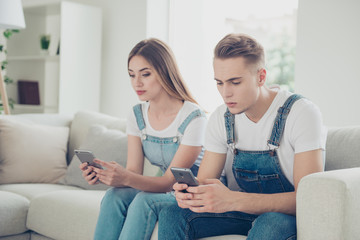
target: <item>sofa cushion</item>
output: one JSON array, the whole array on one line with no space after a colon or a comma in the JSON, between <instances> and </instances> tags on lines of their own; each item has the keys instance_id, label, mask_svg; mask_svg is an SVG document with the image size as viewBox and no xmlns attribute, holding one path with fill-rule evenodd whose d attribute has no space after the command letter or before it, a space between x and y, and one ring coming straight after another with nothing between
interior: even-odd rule
<instances>
[{"instance_id":1,"label":"sofa cushion","mask_svg":"<svg viewBox=\"0 0 360 240\"><path fill-rule=\"evenodd\" d=\"M57 240L70 240L68 239L84 240L93 239L94 232L99 212L101 200L106 192L104 191L89 191L81 190L69 191L66 190L62 191L57 191L42 195L33 199L31 202L28 214L27 223L28 228L38 233Z\"/></svg>"},{"instance_id":2,"label":"sofa cushion","mask_svg":"<svg viewBox=\"0 0 360 240\"><path fill-rule=\"evenodd\" d=\"M54 239L49 238L42 235L38 234L35 232L31 232L31 240L54 240Z\"/></svg>"},{"instance_id":3,"label":"sofa cushion","mask_svg":"<svg viewBox=\"0 0 360 240\"><path fill-rule=\"evenodd\" d=\"M30 200L40 195L55 191L64 190L80 190L80 188L72 186L69 186L57 184L49 184L35 183L31 183L27 184L26 183L22 184L6 184L0 185L0 191L5 191L15 193L24 197Z\"/></svg>"},{"instance_id":4,"label":"sofa cushion","mask_svg":"<svg viewBox=\"0 0 360 240\"><path fill-rule=\"evenodd\" d=\"M106 161L115 161L121 165L125 167L127 159L127 135L123 132L118 130L110 129L100 125L93 125L89 130L86 138L84 142L80 145L79 149L92 151L96 158ZM85 189L92 190L104 190L110 187L103 184L89 185L86 180L82 177L82 173L79 168L80 162L77 156L75 155L69 166L64 179L60 181L60 183L70 185L77 186Z\"/></svg>"},{"instance_id":5,"label":"sofa cushion","mask_svg":"<svg viewBox=\"0 0 360 240\"><path fill-rule=\"evenodd\" d=\"M7 118L0 118L0 184L9 183L33 183L37 182L48 183L55 183L64 176L67 167L66 162L67 145L68 141L69 131L69 127L41 125Z\"/></svg>"},{"instance_id":6,"label":"sofa cushion","mask_svg":"<svg viewBox=\"0 0 360 240\"><path fill-rule=\"evenodd\" d=\"M325 170L334 170L339 169L356 167L360 167L360 126L355 126L351 127L331 128L328 130L328 134L326 146L326 155Z\"/></svg>"},{"instance_id":7,"label":"sofa cushion","mask_svg":"<svg viewBox=\"0 0 360 240\"><path fill-rule=\"evenodd\" d=\"M10 192L0 191L0 197L1 201L0 208L0 236L4 236L23 233L23 232L27 231L26 224L26 220L29 204L29 200L22 196Z\"/></svg>"},{"instance_id":8,"label":"sofa cushion","mask_svg":"<svg viewBox=\"0 0 360 240\"><path fill-rule=\"evenodd\" d=\"M14 235L4 237L0 237L0 240L31 240L29 239L34 240L41 240L39 239L35 239L31 238L31 232L25 232L25 233ZM49 240L48 238L47 240Z\"/></svg>"},{"instance_id":9,"label":"sofa cushion","mask_svg":"<svg viewBox=\"0 0 360 240\"><path fill-rule=\"evenodd\" d=\"M95 112L87 111L78 111L75 115L73 120L71 124L70 136L69 145L69 159L71 160L74 154L74 150L79 148L79 147L84 141L87 135L88 130L91 126L95 124L99 124L104 126L110 129L115 129L120 130L125 132L126 128L126 120L113 117L103 114Z\"/></svg>"}]
</instances>

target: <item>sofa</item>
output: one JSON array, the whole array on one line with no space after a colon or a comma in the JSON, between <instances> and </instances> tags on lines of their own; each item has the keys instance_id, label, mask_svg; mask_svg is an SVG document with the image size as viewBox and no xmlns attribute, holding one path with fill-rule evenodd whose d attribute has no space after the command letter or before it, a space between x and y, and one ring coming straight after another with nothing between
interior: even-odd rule
<instances>
[{"instance_id":1,"label":"sofa","mask_svg":"<svg viewBox=\"0 0 360 240\"><path fill-rule=\"evenodd\" d=\"M92 239L99 211L100 202L107 188L105 185L90 186L83 180L78 166L80 162L73 154L75 149L79 148L92 150L97 157L109 161L114 160L125 166L127 146L125 130L126 124L125 120L93 112L81 111L72 116L53 114L24 114L5 116L0 114L0 240L46 240L50 239L69 240L87 240ZM301 180L297 194L297 216L298 240L322 239L360 239L360 230L357 226L357 220L360 215L360 174L360 127L330 128L328 133L325 172L308 175ZM146 161L144 168L144 175L155 176L158 172L158 168L152 166ZM224 239L246 239L246 236L234 235L205 238L209 240ZM151 239L157 239L157 226Z\"/></svg>"}]
</instances>

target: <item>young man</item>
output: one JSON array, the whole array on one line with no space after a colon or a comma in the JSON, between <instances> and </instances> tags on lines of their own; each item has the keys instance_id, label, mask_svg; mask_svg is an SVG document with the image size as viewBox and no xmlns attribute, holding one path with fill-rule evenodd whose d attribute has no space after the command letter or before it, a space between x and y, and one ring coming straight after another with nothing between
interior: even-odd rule
<instances>
[{"instance_id":1,"label":"young man","mask_svg":"<svg viewBox=\"0 0 360 240\"><path fill-rule=\"evenodd\" d=\"M251 37L241 34L231 34L226 36L217 44L214 54L214 72L218 90L225 103L214 112L209 119L205 141L205 154L198 175L201 186L193 187L176 183L174 187L178 206L174 205L161 211L159 219L159 239L190 239L229 234L249 235L247 239L296 239L296 189L301 178L311 173L323 171L323 152L325 148L326 130L323 125L320 110L312 103L299 95L275 88L265 86L266 76L263 47ZM218 180L224 167L227 181L227 187ZM185 188L189 193L182 193Z\"/></svg>"}]
</instances>

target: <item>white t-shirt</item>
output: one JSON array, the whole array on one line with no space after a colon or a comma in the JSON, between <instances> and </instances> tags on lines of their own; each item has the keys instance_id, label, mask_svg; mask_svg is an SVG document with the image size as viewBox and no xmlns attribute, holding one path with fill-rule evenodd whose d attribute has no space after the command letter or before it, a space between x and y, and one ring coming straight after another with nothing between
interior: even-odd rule
<instances>
[{"instance_id":1,"label":"white t-shirt","mask_svg":"<svg viewBox=\"0 0 360 240\"><path fill-rule=\"evenodd\" d=\"M289 181L294 185L293 178L294 154L319 149L325 150L327 130L323 125L320 111L316 105L304 98L302 98L294 103L288 116L286 122L285 127L278 151L277 150L281 168L283 172ZM262 118L256 123L250 120L245 113L235 115L235 147L242 150L249 151L249 150L258 151L269 150L267 142L270 138L275 118L276 118L278 108L281 107L292 93L280 89L272 103ZM205 138L205 150L218 153L228 153L225 168L225 172L227 179L229 188L233 190L240 190L233 176L232 169L233 155L228 149L225 124L224 114L227 108L225 104L218 107L209 119Z\"/></svg>"},{"instance_id":2,"label":"white t-shirt","mask_svg":"<svg viewBox=\"0 0 360 240\"><path fill-rule=\"evenodd\" d=\"M188 101L185 101L182 107L179 111L176 117L172 123L166 128L160 131L153 129L148 119L148 114L149 102L142 103L142 112L146 127L145 128L146 134L157 137L164 138L170 137L179 136L178 129L185 119L194 111L201 108L195 104ZM207 120L205 116L201 116L193 119L187 126L181 139L181 144L185 145L194 146L204 146L204 139ZM132 109L128 117L126 134L141 137L141 132L137 124L135 115ZM199 165L199 161L197 160L195 165Z\"/></svg>"}]
</instances>

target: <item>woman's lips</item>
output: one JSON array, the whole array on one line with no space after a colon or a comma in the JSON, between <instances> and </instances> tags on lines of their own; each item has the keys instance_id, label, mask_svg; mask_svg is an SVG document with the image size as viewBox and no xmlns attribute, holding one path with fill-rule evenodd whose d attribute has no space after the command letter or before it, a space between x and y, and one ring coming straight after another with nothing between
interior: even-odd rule
<instances>
[{"instance_id":1,"label":"woman's lips","mask_svg":"<svg viewBox=\"0 0 360 240\"><path fill-rule=\"evenodd\" d=\"M147 91L136 91L137 95L142 95Z\"/></svg>"}]
</instances>

